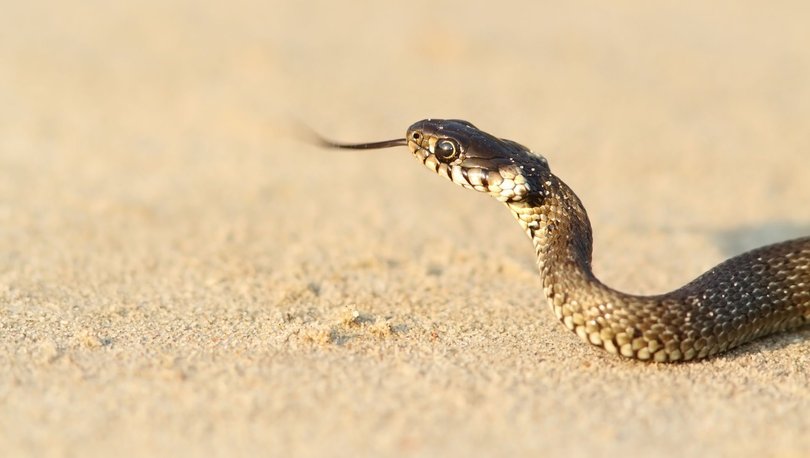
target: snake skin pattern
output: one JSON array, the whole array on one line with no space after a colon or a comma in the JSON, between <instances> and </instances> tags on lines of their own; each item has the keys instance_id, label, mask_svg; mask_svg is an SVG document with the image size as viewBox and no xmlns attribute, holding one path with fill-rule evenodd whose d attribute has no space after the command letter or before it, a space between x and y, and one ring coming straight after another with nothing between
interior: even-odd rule
<instances>
[{"instance_id":1,"label":"snake skin pattern","mask_svg":"<svg viewBox=\"0 0 810 458\"><path fill-rule=\"evenodd\" d=\"M711 356L762 336L810 324L810 236L759 248L727 260L681 288L666 294L651 296L628 295L606 286L594 276L591 265L592 233L587 213L576 194L561 180L551 172L546 159L514 141L497 138L478 129L466 121L429 119L414 123L408 130L405 139L371 144L345 145L323 142L327 146L347 148L376 148L407 144L413 155L430 170L466 188L486 193L507 205L534 245L545 295L552 311L563 324L587 342L624 357L661 362L687 361Z\"/></svg>"}]
</instances>

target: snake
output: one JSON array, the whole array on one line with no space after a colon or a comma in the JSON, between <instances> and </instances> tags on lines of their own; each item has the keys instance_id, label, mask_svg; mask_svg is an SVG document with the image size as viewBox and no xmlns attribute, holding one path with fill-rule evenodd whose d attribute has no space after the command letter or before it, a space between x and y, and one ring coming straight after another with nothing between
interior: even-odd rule
<instances>
[{"instance_id":1,"label":"snake","mask_svg":"<svg viewBox=\"0 0 810 458\"><path fill-rule=\"evenodd\" d=\"M592 263L593 238L591 224L582 202L572 189L552 172L545 157L514 141L496 137L479 129L469 122L457 119L424 119L413 124L407 129L405 138L367 143L338 143L318 137L320 146L347 149L374 149L407 146L414 157L431 171L465 188L488 194L506 205L532 242L547 304L560 322L583 340L610 353L637 360L660 362L675 362L697 360L712 356L764 336L799 328L810 323L810 235L758 248L726 260L687 284L669 293L643 296L624 293L605 285L593 274Z\"/></svg>"}]
</instances>

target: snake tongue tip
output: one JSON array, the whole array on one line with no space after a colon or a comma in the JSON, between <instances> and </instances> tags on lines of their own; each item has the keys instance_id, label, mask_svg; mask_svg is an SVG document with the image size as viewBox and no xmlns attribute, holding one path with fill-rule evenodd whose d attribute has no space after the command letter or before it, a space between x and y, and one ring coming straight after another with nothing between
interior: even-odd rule
<instances>
[{"instance_id":1,"label":"snake tongue tip","mask_svg":"<svg viewBox=\"0 0 810 458\"><path fill-rule=\"evenodd\" d=\"M400 146L407 146L408 142L406 138L400 138L389 140L361 143L342 143L333 141L322 136L313 129L304 123L298 122L296 125L296 129L301 137L302 137L312 144L325 148L340 149L379 149Z\"/></svg>"},{"instance_id":2,"label":"snake tongue tip","mask_svg":"<svg viewBox=\"0 0 810 458\"><path fill-rule=\"evenodd\" d=\"M408 141L404 138L374 142L362 143L342 143L334 142L318 136L316 139L320 146L329 148L346 149L379 149L400 146L406 146Z\"/></svg>"}]
</instances>

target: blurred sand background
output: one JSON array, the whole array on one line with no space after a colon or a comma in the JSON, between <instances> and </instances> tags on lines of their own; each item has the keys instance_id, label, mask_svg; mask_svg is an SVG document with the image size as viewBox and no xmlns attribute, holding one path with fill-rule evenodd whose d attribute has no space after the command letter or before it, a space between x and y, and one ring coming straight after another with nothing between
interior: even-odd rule
<instances>
[{"instance_id":1,"label":"blurred sand background","mask_svg":"<svg viewBox=\"0 0 810 458\"><path fill-rule=\"evenodd\" d=\"M481 2L253 2L149 1L4 2L0 16L0 456L223 455L312 456L686 456L810 456L810 330L769 338L704 362L673 366L631 363L590 348L556 322L543 301L530 243L501 204L456 187L420 168L404 149L375 152L325 152L294 139L289 121L297 119L340 141L367 141L398 137L414 121L428 117L459 117L540 151L586 203L595 229L595 270L608 284L637 294L672 290L729 256L766 243L810 233L810 8L806 2Z\"/></svg>"}]
</instances>

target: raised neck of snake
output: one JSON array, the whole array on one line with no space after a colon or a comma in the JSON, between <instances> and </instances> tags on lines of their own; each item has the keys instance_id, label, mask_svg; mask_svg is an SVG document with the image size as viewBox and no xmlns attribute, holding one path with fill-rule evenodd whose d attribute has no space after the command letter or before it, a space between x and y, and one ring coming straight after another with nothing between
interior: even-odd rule
<instances>
[{"instance_id":1,"label":"raised neck of snake","mask_svg":"<svg viewBox=\"0 0 810 458\"><path fill-rule=\"evenodd\" d=\"M507 206L533 243L538 264L544 276L554 272L566 271L566 275L574 275L596 280L591 270L592 250L592 230L586 210L579 199L568 186L549 171L547 175L536 180L541 191L531 189L524 199L517 201L506 201Z\"/></svg>"},{"instance_id":2,"label":"raised neck of snake","mask_svg":"<svg viewBox=\"0 0 810 458\"><path fill-rule=\"evenodd\" d=\"M810 236L760 248L725 261L686 285L669 293L651 296L629 295L607 287L594 276L591 269L592 235L589 219L580 199L565 183L552 173L545 158L516 142L495 137L462 120L427 119L413 124L408 130L405 138L373 143L343 144L320 140L323 146L356 149L368 149L407 145L416 159L429 169L458 185L487 194L507 205L533 243L548 305L562 323L587 342L624 357L662 362L686 361L713 355L767 334L798 327L810 322Z\"/></svg>"}]
</instances>

